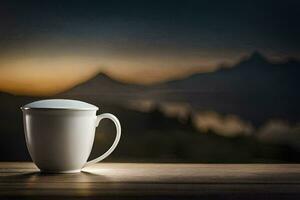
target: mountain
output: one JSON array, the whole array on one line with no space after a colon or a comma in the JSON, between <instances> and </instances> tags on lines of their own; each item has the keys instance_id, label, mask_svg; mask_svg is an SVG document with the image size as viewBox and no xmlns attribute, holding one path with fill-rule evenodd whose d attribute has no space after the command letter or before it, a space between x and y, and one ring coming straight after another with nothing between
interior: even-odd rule
<instances>
[{"instance_id":1,"label":"mountain","mask_svg":"<svg viewBox=\"0 0 300 200\"><path fill-rule=\"evenodd\" d=\"M299 76L300 74L300 64L298 61L291 59L285 62L277 63L273 63L260 53L256 51L249 56L244 58L239 62L232 66L223 67L214 72L204 73L197 73L185 78L147 86L124 83L113 79L105 74L101 73L97 75L93 78L57 96L61 98L75 98L88 101L99 104L103 102L108 102L112 104L120 104L125 105L130 101L148 100L153 101L159 104L165 102L181 102L190 104L194 112L203 111L215 111L222 114L234 114L244 119L252 122L256 125L260 125L266 121L273 118L278 118L296 122L300 120L300 93L298 92L300 84Z\"/></svg>"},{"instance_id":2,"label":"mountain","mask_svg":"<svg viewBox=\"0 0 300 200\"><path fill-rule=\"evenodd\" d=\"M183 162L223 162L227 163L238 162L299 162L299 152L285 144L281 146L258 141L256 137L242 135L232 138L219 135L210 130L204 133L194 128L191 114L188 121L182 121L175 117L165 115L158 105L148 112L141 112L128 108L125 102L136 100L152 100L159 104L163 102L182 102L190 104L193 112L210 110L225 114L234 114L259 126L267 120L275 118L280 118L290 122L300 120L299 99L299 61L291 60L280 63L272 63L257 51L233 66L222 68L215 72L194 74L186 78L175 80L149 86L143 86L124 83L113 79L102 73L83 83L76 86L65 92L49 98L65 98L80 99L98 105L101 113L106 112L114 113L120 120L122 125L122 139L117 149L110 158L114 161ZM21 160L30 160L26 148L22 123L22 113L19 107L25 104L43 98L18 96L0 92L0 128L2 135L0 142L0 160L4 161ZM96 140L93 150L92 157L107 149L113 140L115 129L109 120L103 120L97 129Z\"/></svg>"},{"instance_id":3,"label":"mountain","mask_svg":"<svg viewBox=\"0 0 300 200\"><path fill-rule=\"evenodd\" d=\"M74 98L94 102L117 102L121 99L126 100L131 99L139 95L145 88L145 86L130 84L118 81L110 77L104 73L99 73L91 79L83 83L79 84L68 90L60 94L56 95L56 97L61 98Z\"/></svg>"},{"instance_id":4,"label":"mountain","mask_svg":"<svg viewBox=\"0 0 300 200\"><path fill-rule=\"evenodd\" d=\"M253 122L259 124L271 118L278 118L295 121L300 120L300 104L299 106L300 95L299 91L300 81L299 77L300 73L300 62L293 60L280 63L273 63L268 60L258 52L254 52L251 56L242 60L234 66L223 68L211 73L203 73L195 74L183 79L175 80L160 84L155 86L158 90L166 90L174 94L170 97L181 97L177 100L183 100L190 104L195 110L212 110L226 114L235 114L245 119ZM167 98L166 101L176 101L176 99Z\"/></svg>"},{"instance_id":5,"label":"mountain","mask_svg":"<svg viewBox=\"0 0 300 200\"><path fill-rule=\"evenodd\" d=\"M244 92L248 93L253 90L257 91L263 88L270 91L274 91L274 87L264 87L264 85L268 85L267 86L280 83L285 83L290 84L292 80L297 82L298 81L297 77L300 71L300 63L295 61L289 61L281 63L272 63L265 58L264 56L257 52L255 52L250 56L242 60L238 63L230 67L220 69L214 72L194 74L186 78L167 82L162 84L162 86L174 89L194 90L208 92L236 92L237 89L240 89L240 92ZM289 88L281 88L285 90ZM281 89L279 86L277 89Z\"/></svg>"}]
</instances>

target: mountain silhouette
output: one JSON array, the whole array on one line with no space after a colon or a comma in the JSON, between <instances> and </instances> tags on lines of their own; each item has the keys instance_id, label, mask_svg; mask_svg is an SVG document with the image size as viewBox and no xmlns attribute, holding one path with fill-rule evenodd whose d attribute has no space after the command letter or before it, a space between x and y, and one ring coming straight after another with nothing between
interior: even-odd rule
<instances>
[{"instance_id":1,"label":"mountain silhouette","mask_svg":"<svg viewBox=\"0 0 300 200\"><path fill-rule=\"evenodd\" d=\"M194 111L215 111L222 114L235 114L258 125L272 118L277 118L295 121L300 120L300 110L299 105L300 95L298 91L300 70L300 63L296 60L290 60L279 63L274 63L270 61L263 55L259 52L255 51L251 55L240 60L239 62L232 66L223 67L214 72L204 73L197 73L185 78L165 82L148 86L144 86L126 83L115 80L103 73L100 73L91 79L57 96L67 98L74 98L96 102L125 103L134 100L145 99L159 103L164 102L182 102L190 104Z\"/></svg>"},{"instance_id":2,"label":"mountain silhouette","mask_svg":"<svg viewBox=\"0 0 300 200\"><path fill-rule=\"evenodd\" d=\"M133 89L137 89L141 87L141 86L130 84L124 83L126 82L121 82L111 78L111 77L106 74L101 72L89 80L81 84L77 85L65 92L63 93L65 94L80 95L93 95L102 94L103 92L107 93L122 92L120 93Z\"/></svg>"},{"instance_id":3,"label":"mountain silhouette","mask_svg":"<svg viewBox=\"0 0 300 200\"><path fill-rule=\"evenodd\" d=\"M299 104L300 96L298 91L300 70L300 62L293 60L280 63L272 63L258 52L254 53L233 66L221 69L211 73L201 73L192 75L186 78L167 82L156 86L159 88L164 88L178 94L169 95L173 97L180 97L189 103L197 110L212 110L226 114L235 114L253 122L257 124L261 123L271 118L281 118L296 121L300 119L300 109ZM173 99L165 99L168 100L175 100Z\"/></svg>"},{"instance_id":4,"label":"mountain silhouette","mask_svg":"<svg viewBox=\"0 0 300 200\"><path fill-rule=\"evenodd\" d=\"M284 161L299 161L299 156L296 151L285 146L274 146L258 142L254 137L228 138L218 135L212 131L204 134L200 131L195 130L191 123L183 123L175 117L166 116L160 109L159 103L166 102L182 102L191 105L191 118L193 112L212 111L222 114L234 114L247 121L259 126L268 120L278 118L290 122L297 122L300 118L300 110L299 106L300 98L298 90L299 83L300 65L298 61L293 59L279 63L273 63L257 51L251 55L244 58L234 65L221 68L215 72L194 74L188 77L149 86L143 86L126 83L116 80L103 73L98 74L86 82L77 85L69 90L55 96L45 98L67 98L83 100L99 106L101 111L113 113L121 120L123 132L123 137L117 150L111 158L129 161L145 160L153 162L160 160L166 162L176 160L182 162L254 162L264 159ZM2 153L0 160L29 160L24 138L20 106L45 97L35 97L17 96L0 92L1 109L0 126L3 138L0 143L0 149ZM110 122L104 120L97 132L108 132L108 135L96 134L101 145L96 145L96 155L108 148L111 142L108 138L114 136L114 128ZM155 108L147 112L140 112L127 107L127 103L134 100L151 100L158 104Z\"/></svg>"},{"instance_id":5,"label":"mountain silhouette","mask_svg":"<svg viewBox=\"0 0 300 200\"><path fill-rule=\"evenodd\" d=\"M266 64L268 61L268 59L258 51L254 51L249 57L244 59L244 61L248 62L257 63L261 64L264 63Z\"/></svg>"},{"instance_id":6,"label":"mountain silhouette","mask_svg":"<svg viewBox=\"0 0 300 200\"><path fill-rule=\"evenodd\" d=\"M115 102L120 102L120 98L125 101L130 99L134 96L138 95L143 90L144 86L132 84L130 84L116 80L112 78L106 74L101 72L92 78L85 82L77 85L70 89L62 93L57 95L57 97L62 98L74 98L94 102L104 102L108 101L112 103Z\"/></svg>"},{"instance_id":7,"label":"mountain silhouette","mask_svg":"<svg viewBox=\"0 0 300 200\"><path fill-rule=\"evenodd\" d=\"M300 70L300 63L296 61L290 61L279 63L273 63L269 61L262 55L258 52L254 52L251 56L242 60L234 66L223 68L212 73L201 73L192 75L186 78L168 82L161 84L172 88L188 90L191 88L200 91L229 92L236 92L248 93L252 91L256 93L261 90L265 90L264 92L272 93L280 91L283 92L292 92L296 94L297 83L299 83L298 78ZM282 87L288 84L288 87Z\"/></svg>"}]
</instances>

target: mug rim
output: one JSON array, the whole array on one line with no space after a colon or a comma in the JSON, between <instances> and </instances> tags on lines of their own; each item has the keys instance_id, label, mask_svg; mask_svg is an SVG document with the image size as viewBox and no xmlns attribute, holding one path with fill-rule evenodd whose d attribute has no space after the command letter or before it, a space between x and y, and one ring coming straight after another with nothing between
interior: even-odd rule
<instances>
[{"instance_id":1,"label":"mug rim","mask_svg":"<svg viewBox=\"0 0 300 200\"><path fill-rule=\"evenodd\" d=\"M42 100L38 100L27 104L22 106L21 109L22 110L29 110L33 109L40 110L76 110L85 111L83 110L92 111L96 111L99 109L98 107L93 105L79 100L67 99L44 99Z\"/></svg>"},{"instance_id":2,"label":"mug rim","mask_svg":"<svg viewBox=\"0 0 300 200\"><path fill-rule=\"evenodd\" d=\"M71 110L78 111L96 111L100 109L98 108L63 108L59 107L51 108L34 108L23 106L19 108L23 111L32 110L68 110L73 111Z\"/></svg>"}]
</instances>

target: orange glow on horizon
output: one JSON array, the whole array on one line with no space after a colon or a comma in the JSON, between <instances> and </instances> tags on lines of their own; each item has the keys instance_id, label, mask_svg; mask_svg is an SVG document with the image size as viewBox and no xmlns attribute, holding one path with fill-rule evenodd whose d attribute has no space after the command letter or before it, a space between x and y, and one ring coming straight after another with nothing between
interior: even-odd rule
<instances>
[{"instance_id":1,"label":"orange glow on horizon","mask_svg":"<svg viewBox=\"0 0 300 200\"><path fill-rule=\"evenodd\" d=\"M47 96L56 94L64 91L74 86L91 78L100 72L104 72L114 79L124 82L139 84L150 84L167 80L183 77L196 72L202 72L211 71L216 68L216 65L203 61L207 66L200 67L196 66L197 61L188 64L191 65L186 67L179 66L172 66L179 62L177 60L167 62L163 60L157 59L140 60L136 59L114 59L110 58L106 60L100 58L94 57L68 56L62 56L53 58L45 57L8 57L0 59L0 91L2 91L18 95L22 95ZM98 63L105 63L101 65Z\"/></svg>"},{"instance_id":2,"label":"orange glow on horizon","mask_svg":"<svg viewBox=\"0 0 300 200\"><path fill-rule=\"evenodd\" d=\"M209 72L214 71L220 67L220 63L225 63L232 64L238 61L242 56L239 54L228 58L222 57L215 60L213 56L205 58L192 58L186 59L175 57L160 57L156 58L150 57L127 57L121 56L117 57L111 56L60 56L46 57L29 55L27 56L4 56L0 57L0 91L20 95L48 96L62 92L78 84L86 81L100 72L104 72L114 79L127 83L142 84L151 84L168 80L176 79L185 77L194 73Z\"/></svg>"}]
</instances>

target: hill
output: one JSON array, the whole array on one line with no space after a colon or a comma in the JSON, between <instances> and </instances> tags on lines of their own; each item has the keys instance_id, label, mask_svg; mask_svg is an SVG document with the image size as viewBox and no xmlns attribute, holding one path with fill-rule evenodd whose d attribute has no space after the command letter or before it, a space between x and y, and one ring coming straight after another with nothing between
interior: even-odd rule
<instances>
[{"instance_id":1,"label":"hill","mask_svg":"<svg viewBox=\"0 0 300 200\"><path fill-rule=\"evenodd\" d=\"M120 103L120 98L124 101L135 98L141 94L146 87L144 86L126 83L115 80L103 73L99 73L91 79L83 83L79 84L68 90L60 94L56 95L57 97L62 98L75 98L88 101L95 102L111 102Z\"/></svg>"},{"instance_id":2,"label":"hill","mask_svg":"<svg viewBox=\"0 0 300 200\"><path fill-rule=\"evenodd\" d=\"M196 110L212 110L224 114L235 114L258 125L271 118L276 118L285 119L289 121L298 121L300 118L300 107L298 102L300 101L300 93L298 92L300 83L299 74L300 76L300 62L293 60L280 63L273 63L268 60L258 52L254 52L251 56L240 61L236 65L221 69L215 72L194 74L186 78L167 82L154 86L153 89L163 93L168 92L169 94L163 101L184 101L188 103Z\"/></svg>"},{"instance_id":3,"label":"hill","mask_svg":"<svg viewBox=\"0 0 300 200\"><path fill-rule=\"evenodd\" d=\"M189 104L195 112L208 111L214 111L221 114L234 114L258 126L273 118L284 119L293 122L300 120L300 107L298 102L300 101L300 93L297 91L300 84L300 62L291 59L285 62L277 63L271 62L258 52L255 52L251 55L243 59L235 65L224 67L214 72L208 73L198 73L185 78L147 86L138 85L125 83L117 81L102 73L87 81L63 93L58 95L58 97L71 98L75 98L96 103L100 103L107 102L122 105L126 105L141 101L151 101L157 104L172 102L179 102Z\"/></svg>"},{"instance_id":4,"label":"hill","mask_svg":"<svg viewBox=\"0 0 300 200\"><path fill-rule=\"evenodd\" d=\"M235 64L211 73L194 74L185 78L148 86L143 86L125 83L115 80L102 73L89 80L55 96L46 98L69 98L83 100L94 104L100 107L100 113L107 112L114 113L121 120L123 135L120 145L110 159L114 161L169 162L218 162L222 163L243 162L299 162L299 151L291 146L283 144L271 144L259 140L253 135L240 135L233 137L222 136L211 130L204 132L195 128L192 119L195 113L208 110L223 114L234 114L259 126L269 119L278 118L288 121L299 121L300 111L298 103L300 99L298 90L299 62L294 60L278 63L273 63L257 52ZM17 96L4 93L0 93L0 128L2 135L0 142L0 160L30 160L27 152L24 137L20 107L25 104L46 97L35 97ZM95 146L92 155L96 156L108 148L114 135L114 128L110 121L104 120L97 130ZM176 117L166 115L162 108L161 103L182 102L191 105L186 121ZM154 102L154 106L146 112L131 109L129 105L142 100L149 100Z\"/></svg>"}]
</instances>

